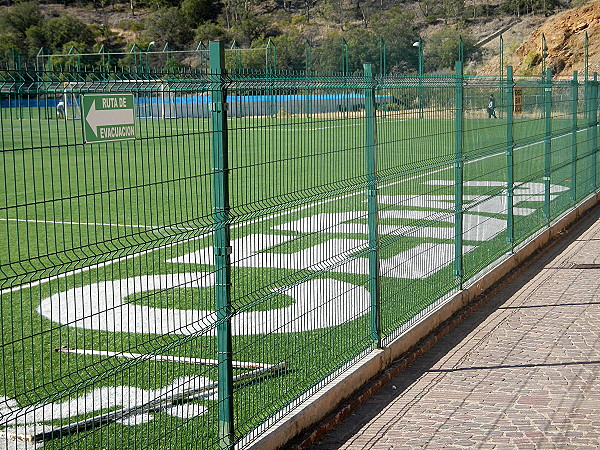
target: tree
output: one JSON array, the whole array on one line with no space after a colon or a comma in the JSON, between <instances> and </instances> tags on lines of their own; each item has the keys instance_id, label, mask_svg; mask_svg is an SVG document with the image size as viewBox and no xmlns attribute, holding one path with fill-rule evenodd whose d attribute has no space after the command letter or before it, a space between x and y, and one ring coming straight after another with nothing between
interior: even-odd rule
<instances>
[{"instance_id":1,"label":"tree","mask_svg":"<svg viewBox=\"0 0 600 450\"><path fill-rule=\"evenodd\" d=\"M371 22L371 28L376 36L383 39L387 47L387 72L394 74L404 74L418 70L418 51L412 44L419 39L414 26L414 16L403 12L399 7L395 7L374 16Z\"/></svg>"},{"instance_id":2,"label":"tree","mask_svg":"<svg viewBox=\"0 0 600 450\"><path fill-rule=\"evenodd\" d=\"M270 40L276 50L277 64L277 69L286 70L303 71L306 65L305 52L305 46L301 44L302 40L297 34L287 34L269 38L262 37L253 41L251 48L266 48ZM255 62L254 67L264 67L265 63L265 55L261 52L250 52L254 57L261 59Z\"/></svg>"},{"instance_id":3,"label":"tree","mask_svg":"<svg viewBox=\"0 0 600 450\"><path fill-rule=\"evenodd\" d=\"M518 15L531 13L534 14L547 14L553 12L558 5L558 0L505 0L502 4L502 8L505 12Z\"/></svg>"},{"instance_id":4,"label":"tree","mask_svg":"<svg viewBox=\"0 0 600 450\"><path fill-rule=\"evenodd\" d=\"M183 0L181 4L181 11L186 17L191 26L195 27L210 20L215 19L218 13L218 9L217 6L213 0Z\"/></svg>"},{"instance_id":5,"label":"tree","mask_svg":"<svg viewBox=\"0 0 600 450\"><path fill-rule=\"evenodd\" d=\"M67 42L77 42L82 49L93 45L95 41L95 35L91 28L81 21L71 16L64 15L57 18L49 20L41 25L34 26L27 28L26 37L27 44L33 47L46 47L56 49L61 49Z\"/></svg>"},{"instance_id":6,"label":"tree","mask_svg":"<svg viewBox=\"0 0 600 450\"><path fill-rule=\"evenodd\" d=\"M161 9L151 14L149 18L145 21L145 31L144 36L149 41L154 41L163 44L168 43L171 48L176 49L181 49L186 47L191 42L193 35L192 29L182 11L174 6L170 8Z\"/></svg>"},{"instance_id":7,"label":"tree","mask_svg":"<svg viewBox=\"0 0 600 450\"><path fill-rule=\"evenodd\" d=\"M341 72L343 69L343 60L341 34L338 32L330 32L322 42L320 46L313 49L313 70L320 72Z\"/></svg>"},{"instance_id":8,"label":"tree","mask_svg":"<svg viewBox=\"0 0 600 450\"><path fill-rule=\"evenodd\" d=\"M422 12L429 21L433 21L436 19L443 19L447 22L452 22L457 23L464 20L466 12L465 0L419 0L419 6Z\"/></svg>"},{"instance_id":9,"label":"tree","mask_svg":"<svg viewBox=\"0 0 600 450\"><path fill-rule=\"evenodd\" d=\"M425 56L425 71L436 71L440 70L453 69L458 58L459 46L459 39L462 37L464 53L464 60L473 60L479 57L479 50L474 39L469 35L460 34L455 28L447 28L429 37L424 46Z\"/></svg>"},{"instance_id":10,"label":"tree","mask_svg":"<svg viewBox=\"0 0 600 450\"><path fill-rule=\"evenodd\" d=\"M8 9L0 15L0 27L5 34L13 35L23 43L27 36L26 34L28 29L33 26L41 26L44 22L44 17L41 12L38 3L33 1L28 2L18 3Z\"/></svg>"},{"instance_id":11,"label":"tree","mask_svg":"<svg viewBox=\"0 0 600 450\"><path fill-rule=\"evenodd\" d=\"M212 41L221 40L225 41L227 34L221 25L211 22L207 22L202 24L196 29L194 38L195 42L207 42Z\"/></svg>"},{"instance_id":12,"label":"tree","mask_svg":"<svg viewBox=\"0 0 600 450\"><path fill-rule=\"evenodd\" d=\"M269 24L266 18L252 15L248 15L233 26L230 31L231 38L239 44L243 46L248 46L255 40L263 36L269 36Z\"/></svg>"}]
</instances>

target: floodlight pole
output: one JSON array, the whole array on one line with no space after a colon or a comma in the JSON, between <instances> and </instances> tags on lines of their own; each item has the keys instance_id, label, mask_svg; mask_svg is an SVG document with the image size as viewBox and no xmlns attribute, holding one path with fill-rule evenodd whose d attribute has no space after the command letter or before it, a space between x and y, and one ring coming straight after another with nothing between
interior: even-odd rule
<instances>
[{"instance_id":1,"label":"floodlight pole","mask_svg":"<svg viewBox=\"0 0 600 450\"><path fill-rule=\"evenodd\" d=\"M150 72L149 63L149 55L150 49L152 46L156 46L156 45L155 41L153 41L149 43L146 50L146 72L148 73Z\"/></svg>"},{"instance_id":2,"label":"floodlight pole","mask_svg":"<svg viewBox=\"0 0 600 450\"><path fill-rule=\"evenodd\" d=\"M413 47L418 47L418 96L419 118L423 119L424 115L423 92L423 78L424 74L423 59L423 41L421 37L419 37L419 40L413 43Z\"/></svg>"}]
</instances>

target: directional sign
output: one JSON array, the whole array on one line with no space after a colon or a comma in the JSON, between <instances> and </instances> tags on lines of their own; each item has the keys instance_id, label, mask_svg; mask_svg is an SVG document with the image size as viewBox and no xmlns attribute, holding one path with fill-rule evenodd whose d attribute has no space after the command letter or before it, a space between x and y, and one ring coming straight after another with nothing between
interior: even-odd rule
<instances>
[{"instance_id":1,"label":"directional sign","mask_svg":"<svg viewBox=\"0 0 600 450\"><path fill-rule=\"evenodd\" d=\"M133 94L83 94L82 98L84 130L84 138L86 143L95 143L122 140L135 139L135 119Z\"/></svg>"}]
</instances>

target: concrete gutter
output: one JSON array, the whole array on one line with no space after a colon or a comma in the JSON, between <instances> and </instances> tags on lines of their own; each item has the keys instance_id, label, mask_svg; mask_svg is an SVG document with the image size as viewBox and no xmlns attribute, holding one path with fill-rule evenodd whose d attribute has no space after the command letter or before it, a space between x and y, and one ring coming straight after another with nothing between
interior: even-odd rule
<instances>
[{"instance_id":1,"label":"concrete gutter","mask_svg":"<svg viewBox=\"0 0 600 450\"><path fill-rule=\"evenodd\" d=\"M565 232L571 224L600 202L600 192L590 196L575 209L566 213L551 223L549 227L539 232L527 242L521 245L509 256L470 285L442 303L438 308L420 321L384 348L372 351L349 369L338 376L272 426L263 432L258 439L247 445L240 443L238 449L263 450L287 448L304 449L308 447L347 416L354 409L373 395L376 391L437 342L442 337L459 324L486 299L485 293L508 277L514 270L528 261L532 255Z\"/></svg>"}]
</instances>

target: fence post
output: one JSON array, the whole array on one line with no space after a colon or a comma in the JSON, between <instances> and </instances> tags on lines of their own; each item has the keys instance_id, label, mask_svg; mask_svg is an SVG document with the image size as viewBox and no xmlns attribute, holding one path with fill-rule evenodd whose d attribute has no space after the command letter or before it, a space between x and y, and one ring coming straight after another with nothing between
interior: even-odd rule
<instances>
[{"instance_id":1,"label":"fence post","mask_svg":"<svg viewBox=\"0 0 600 450\"><path fill-rule=\"evenodd\" d=\"M550 69L546 69L544 87L544 107L545 128L544 151L544 215L548 222L551 216L550 207L551 164L551 136L552 130L551 117L552 95L552 75Z\"/></svg>"},{"instance_id":2,"label":"fence post","mask_svg":"<svg viewBox=\"0 0 600 450\"><path fill-rule=\"evenodd\" d=\"M514 140L514 89L513 70L512 66L506 66L506 86L505 90L507 110L506 115L506 120L507 124L506 129L507 187L507 242L509 243L511 253L514 249L514 240L515 242L514 231L514 149L515 145Z\"/></svg>"},{"instance_id":3,"label":"fence post","mask_svg":"<svg viewBox=\"0 0 600 450\"><path fill-rule=\"evenodd\" d=\"M369 287L371 306L370 312L371 338L377 347L381 347L380 299L379 268L378 218L376 161L377 145L375 83L372 64L364 64L365 85L365 111L366 129L365 140L367 179L368 211L369 249Z\"/></svg>"},{"instance_id":4,"label":"fence post","mask_svg":"<svg viewBox=\"0 0 600 450\"><path fill-rule=\"evenodd\" d=\"M463 238L462 234L463 226L463 113L464 115L463 98L464 94L463 89L463 65L462 61L457 61L455 66L456 76L455 99L455 160L454 164L455 170L455 231L455 251L454 274L459 280L460 289L462 288L463 266L462 248Z\"/></svg>"},{"instance_id":5,"label":"fence post","mask_svg":"<svg viewBox=\"0 0 600 450\"><path fill-rule=\"evenodd\" d=\"M214 200L214 243L215 265L215 297L217 321L219 430L219 440L220 448L233 448L234 438L233 405L233 383L231 321L231 281L229 212L228 151L228 141L226 92L224 80L225 72L224 47L221 42L209 42L210 60L210 74L212 141Z\"/></svg>"},{"instance_id":6,"label":"fence post","mask_svg":"<svg viewBox=\"0 0 600 450\"><path fill-rule=\"evenodd\" d=\"M577 142L578 120L579 85L578 84L578 71L573 71L573 78L571 83L572 119L571 148L572 152L571 161L571 187L570 198L573 205L575 205L577 201Z\"/></svg>"},{"instance_id":7,"label":"fence post","mask_svg":"<svg viewBox=\"0 0 600 450\"><path fill-rule=\"evenodd\" d=\"M597 176L597 161L598 145L597 138L598 132L597 128L598 124L598 80L597 73L593 73L593 80L590 86L590 113L589 117L591 129L592 160L592 180L594 184L594 188L598 187Z\"/></svg>"}]
</instances>

